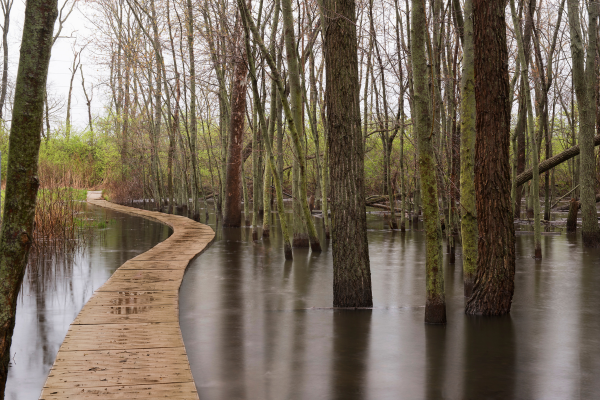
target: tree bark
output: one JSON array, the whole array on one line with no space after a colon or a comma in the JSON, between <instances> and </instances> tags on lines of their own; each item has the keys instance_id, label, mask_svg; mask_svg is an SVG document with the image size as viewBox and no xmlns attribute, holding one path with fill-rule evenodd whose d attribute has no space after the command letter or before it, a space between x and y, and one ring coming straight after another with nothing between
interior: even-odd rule
<instances>
[{"instance_id":1,"label":"tree bark","mask_svg":"<svg viewBox=\"0 0 600 400\"><path fill-rule=\"evenodd\" d=\"M472 14L473 0L465 0L465 18L463 24L463 69L461 85L461 114L460 163L460 193L462 208L461 231L463 262L464 297L471 296L477 267L477 240L478 236L475 192L474 181L474 163L476 128L476 109L474 79L474 62L473 21Z\"/></svg>"},{"instance_id":2,"label":"tree bark","mask_svg":"<svg viewBox=\"0 0 600 400\"><path fill-rule=\"evenodd\" d=\"M10 349L15 322L17 299L22 282L32 241L36 199L39 185L38 172L38 157L41 140L40 134L43 121L44 100L54 24L58 13L56 0L28 0L26 4L24 24L16 86L9 145L9 155L6 184L5 204L2 228L0 234L0 399L4 398L10 355Z\"/></svg>"},{"instance_id":3,"label":"tree bark","mask_svg":"<svg viewBox=\"0 0 600 400\"><path fill-rule=\"evenodd\" d=\"M475 177L478 229L479 234L478 245L477 272L472 296L468 299L465 310L467 314L478 315L500 315L509 313L514 289L515 258L513 221L511 199L511 186L509 154L510 118L508 65L508 54L506 37L505 0L473 0L476 116Z\"/></svg>"},{"instance_id":4,"label":"tree bark","mask_svg":"<svg viewBox=\"0 0 600 400\"><path fill-rule=\"evenodd\" d=\"M571 198L569 209L566 226L566 231L569 232L576 232L577 220L578 211L580 206L580 204L575 198Z\"/></svg>"},{"instance_id":5,"label":"tree bark","mask_svg":"<svg viewBox=\"0 0 600 400\"><path fill-rule=\"evenodd\" d=\"M324 10L326 30L324 51L326 70L326 101L330 165L332 225L332 241L334 274L333 287L334 298L333 303L334 307L373 307L370 266L367 237L366 212L364 188L364 152L360 118L356 21L355 0L324 0Z\"/></svg>"},{"instance_id":6,"label":"tree bark","mask_svg":"<svg viewBox=\"0 0 600 400\"><path fill-rule=\"evenodd\" d=\"M243 136L245 124L246 99L247 81L247 56L245 46L238 40L235 62L233 80L233 86L231 98L231 117L229 127L229 135L227 161L227 167L223 216L223 226L228 227L240 227L242 210L241 207L242 200L241 175L241 155ZM238 34L242 32L238 30Z\"/></svg>"},{"instance_id":7,"label":"tree bark","mask_svg":"<svg viewBox=\"0 0 600 400\"><path fill-rule=\"evenodd\" d=\"M597 84L595 61L596 54L598 5L590 2L588 10L589 23L588 30L589 39L586 58L585 56L580 24L579 1L575 0L568 0L568 14L570 30L573 77L573 82L576 94L580 118L580 126L579 141L581 149L580 162L580 187L582 215L582 238L585 247L600 247L600 228L598 224L595 200L596 172L593 141L595 128L595 111ZM584 69L584 57L586 65Z\"/></svg>"},{"instance_id":8,"label":"tree bark","mask_svg":"<svg viewBox=\"0 0 600 400\"><path fill-rule=\"evenodd\" d=\"M412 65L414 84L415 124L415 130L418 141L418 157L423 207L423 214L426 238L426 290L425 323L446 323L446 308L443 273L441 241L442 237L439 214L436 166L435 162L432 142L433 130L428 83L432 73L426 59L425 52L426 35L428 35L424 2L420 0L412 0L412 23L411 27L412 35Z\"/></svg>"}]
</instances>

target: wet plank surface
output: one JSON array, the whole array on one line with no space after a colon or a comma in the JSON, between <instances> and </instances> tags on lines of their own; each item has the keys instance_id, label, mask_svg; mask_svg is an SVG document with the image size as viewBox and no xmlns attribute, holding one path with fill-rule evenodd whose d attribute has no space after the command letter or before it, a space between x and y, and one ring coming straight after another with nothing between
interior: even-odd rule
<instances>
[{"instance_id":1,"label":"wet plank surface","mask_svg":"<svg viewBox=\"0 0 600 400\"><path fill-rule=\"evenodd\" d=\"M123 264L104 285L97 290L71 325L50 372L39 399L145 399L158 398L181 399L198 399L185 348L182 340L178 317L178 291L186 268L190 261L204 250L215 239L212 228L183 217L117 205L100 199L101 192L88 192L88 203L151 219L168 225L175 231L169 238L148 251Z\"/></svg>"}]
</instances>

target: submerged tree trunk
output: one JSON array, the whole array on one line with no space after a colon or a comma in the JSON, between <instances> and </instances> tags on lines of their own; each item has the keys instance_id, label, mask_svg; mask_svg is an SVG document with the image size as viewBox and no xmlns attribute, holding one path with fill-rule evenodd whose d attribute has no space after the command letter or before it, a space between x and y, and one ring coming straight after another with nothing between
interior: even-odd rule
<instances>
[{"instance_id":1,"label":"submerged tree trunk","mask_svg":"<svg viewBox=\"0 0 600 400\"><path fill-rule=\"evenodd\" d=\"M36 200L39 185L38 172L38 156L41 139L40 134L43 121L44 100L54 24L57 13L57 0L27 0L24 23L11 126L4 212L2 228L0 235L0 399L4 398L10 355L10 349L14 327L18 294L23 280L29 252L33 239L33 230Z\"/></svg>"},{"instance_id":2,"label":"submerged tree trunk","mask_svg":"<svg viewBox=\"0 0 600 400\"><path fill-rule=\"evenodd\" d=\"M294 239L294 247L304 247L307 232L311 248L314 252L320 252L321 248L308 204L306 169L305 151L302 143L304 127L303 122L303 109L302 92L300 82L300 72L296 46L296 38L294 30L294 20L291 0L281 0L281 8L283 20L284 37L288 67L290 90L291 118L288 117L288 123L292 123L295 127L291 131L294 145L295 155L293 172L297 183L294 188L294 216L295 220Z\"/></svg>"},{"instance_id":3,"label":"submerged tree trunk","mask_svg":"<svg viewBox=\"0 0 600 400\"><path fill-rule=\"evenodd\" d=\"M263 139L267 153L268 161L275 183L277 202L277 209L280 220L280 223L284 245L284 255L286 260L293 260L292 244L290 239L283 201L282 185L281 183L282 173L276 164L275 158L272 148L272 141L269 140L266 130L262 129ZM266 124L262 103L258 99L258 87L255 68L253 59L249 59L249 65L250 75L252 82L252 88L254 95L254 104L257 109L258 115L263 126ZM253 29L253 36L257 31L250 18L247 11L243 5L242 0L238 0L238 4L243 11L242 16L244 24L246 48L247 52L250 49L249 38L250 37L249 28ZM279 7L277 4L275 12L276 21L279 13ZM272 118L276 112L272 108L271 114ZM274 100L276 96L272 95L270 99ZM274 29L276 32L276 27L277 23L275 23ZM274 107L273 103L271 107Z\"/></svg>"},{"instance_id":4,"label":"submerged tree trunk","mask_svg":"<svg viewBox=\"0 0 600 400\"><path fill-rule=\"evenodd\" d=\"M578 212L580 205L580 204L575 198L571 198L569 209L566 226L566 231L569 232L576 232L577 220Z\"/></svg>"},{"instance_id":5,"label":"submerged tree trunk","mask_svg":"<svg viewBox=\"0 0 600 400\"><path fill-rule=\"evenodd\" d=\"M428 35L424 2L417 0L412 0L412 47L412 64L414 84L415 122L415 130L418 142L418 159L421 185L426 242L426 294L425 323L446 323L446 312L441 243L442 237L439 214L436 166L432 142L432 135L433 131L428 84L431 74L428 68L425 52L426 35Z\"/></svg>"},{"instance_id":6,"label":"submerged tree trunk","mask_svg":"<svg viewBox=\"0 0 600 400\"><path fill-rule=\"evenodd\" d=\"M473 4L476 116L475 181L479 238L478 243L477 271L472 296L468 299L465 310L467 314L478 315L500 315L509 313L514 289L515 260L513 215L511 202L510 153L509 149L510 123L508 61L504 1L474 0Z\"/></svg>"},{"instance_id":7,"label":"submerged tree trunk","mask_svg":"<svg viewBox=\"0 0 600 400\"><path fill-rule=\"evenodd\" d=\"M331 159L330 165L332 222L332 235L334 278L333 283L334 307L372 307L372 295L370 266L368 250L364 185L364 151L360 120L356 19L355 0L324 0L324 9L326 29L324 49L327 81L326 92L329 155Z\"/></svg>"},{"instance_id":8,"label":"submerged tree trunk","mask_svg":"<svg viewBox=\"0 0 600 400\"><path fill-rule=\"evenodd\" d=\"M192 216L195 220L199 221L199 202L198 197L200 190L203 190L199 177L199 172L197 164L197 150L196 152L197 139L196 96L196 76L194 50L194 25L192 1L186 0L186 16L187 39L189 58L190 102L190 132L189 145L191 157L192 169Z\"/></svg>"},{"instance_id":9,"label":"submerged tree trunk","mask_svg":"<svg viewBox=\"0 0 600 400\"><path fill-rule=\"evenodd\" d=\"M536 138L534 126L533 109L529 80L528 65L525 57L524 44L520 29L515 29L518 49L518 54L520 61L521 71L525 100L527 108L527 128L531 143L531 161L533 177L532 186L532 194L531 196L533 204L534 222L534 236L535 258L542 259L541 246L540 202L539 199L539 169L538 146ZM514 0L510 0L510 5L513 25L518 26L517 14Z\"/></svg>"},{"instance_id":10,"label":"submerged tree trunk","mask_svg":"<svg viewBox=\"0 0 600 400\"><path fill-rule=\"evenodd\" d=\"M241 216L242 212L241 205L242 201L241 180L242 144L245 121L246 101L247 79L247 55L244 44L238 39L237 48L233 78L233 86L231 98L231 118L229 126L229 138L227 160L227 167L224 198L223 223L223 227L237 227L241 226ZM238 33L242 32L238 29Z\"/></svg>"},{"instance_id":11,"label":"submerged tree trunk","mask_svg":"<svg viewBox=\"0 0 600 400\"><path fill-rule=\"evenodd\" d=\"M582 217L582 238L585 247L600 247L600 228L598 224L595 200L596 172L593 140L595 127L597 81L595 63L596 53L598 5L590 2L588 10L589 23L588 30L589 35L586 64L584 70L584 45L580 25L579 1L573 0L568 0L568 14L570 30L573 73L573 82L577 98L580 118L580 128L579 141L581 149L580 160L580 186Z\"/></svg>"},{"instance_id":12,"label":"submerged tree trunk","mask_svg":"<svg viewBox=\"0 0 600 400\"><path fill-rule=\"evenodd\" d=\"M465 9L463 47L463 71L461 85L461 112L460 187L460 195L462 207L461 230L463 264L464 296L467 297L471 296L477 267L477 217L474 180L474 167L476 124L476 112L474 78L474 56L472 6L473 0L465 0Z\"/></svg>"}]
</instances>

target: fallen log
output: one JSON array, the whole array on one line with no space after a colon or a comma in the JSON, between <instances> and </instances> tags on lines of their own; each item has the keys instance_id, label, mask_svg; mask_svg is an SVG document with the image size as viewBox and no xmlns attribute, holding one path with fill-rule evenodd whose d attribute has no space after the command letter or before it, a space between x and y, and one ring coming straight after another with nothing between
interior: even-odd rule
<instances>
[{"instance_id":1,"label":"fallen log","mask_svg":"<svg viewBox=\"0 0 600 400\"><path fill-rule=\"evenodd\" d=\"M570 159L580 154L580 148L578 144L550 158L539 163L539 175ZM518 187L522 185L528 181L532 179L533 175L532 169L528 169L517 176L516 181L516 186ZM600 135L594 136L594 146L600 146Z\"/></svg>"}]
</instances>

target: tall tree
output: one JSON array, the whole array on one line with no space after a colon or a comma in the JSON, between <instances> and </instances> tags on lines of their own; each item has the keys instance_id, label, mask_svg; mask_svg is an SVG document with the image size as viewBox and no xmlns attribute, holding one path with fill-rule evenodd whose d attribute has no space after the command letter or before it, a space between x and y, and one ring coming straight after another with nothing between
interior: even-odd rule
<instances>
[{"instance_id":1,"label":"tall tree","mask_svg":"<svg viewBox=\"0 0 600 400\"><path fill-rule=\"evenodd\" d=\"M81 50L76 50L74 45L72 50L74 55L72 66L70 71L71 75L68 94L67 99L66 122L66 136L69 140L71 129L71 105L72 97L73 83L76 73L79 68L81 64Z\"/></svg>"},{"instance_id":2,"label":"tall tree","mask_svg":"<svg viewBox=\"0 0 600 400\"><path fill-rule=\"evenodd\" d=\"M326 71L326 101L331 185L330 190L332 218L332 240L334 275L333 285L334 307L372 307L372 296L370 266L368 250L364 185L364 152L360 118L356 21L355 0L325 0L323 9L325 18L324 52Z\"/></svg>"},{"instance_id":3,"label":"tall tree","mask_svg":"<svg viewBox=\"0 0 600 400\"><path fill-rule=\"evenodd\" d=\"M189 59L190 87L190 127L189 146L191 155L192 167L192 211L194 219L199 219L199 212L198 195L202 185L199 181L199 173L197 163L197 154L196 150L197 136L197 128L196 105L197 98L196 93L196 75L194 49L194 21L192 4L191 0L186 0L186 10L185 14L186 18L187 39Z\"/></svg>"},{"instance_id":4,"label":"tall tree","mask_svg":"<svg viewBox=\"0 0 600 400\"><path fill-rule=\"evenodd\" d=\"M525 58L524 44L520 29L515 29L518 51L518 56L520 61L522 84L527 110L527 128L531 143L531 162L533 173L532 189L534 220L534 237L535 259L542 259L541 246L540 204L539 199L539 169L538 146L534 129L533 107L531 97L531 92L529 82L529 69L528 64ZM514 0L510 0L510 5L513 25L518 27L518 19Z\"/></svg>"},{"instance_id":5,"label":"tall tree","mask_svg":"<svg viewBox=\"0 0 600 400\"><path fill-rule=\"evenodd\" d=\"M461 84L461 150L460 159L461 163L460 180L460 197L462 206L461 231L463 254L463 266L464 296L469 297L472 293L477 265L477 217L474 180L474 161L476 129L476 110L474 80L474 63L473 20L472 16L473 8L473 0L465 0L464 11L466 18L458 18L463 21L463 68Z\"/></svg>"},{"instance_id":6,"label":"tall tree","mask_svg":"<svg viewBox=\"0 0 600 400\"><path fill-rule=\"evenodd\" d=\"M576 93L580 119L580 127L579 140L581 149L580 160L580 185L582 220L582 238L585 247L600 247L600 228L598 224L595 198L596 172L594 150L594 137L596 110L597 76L595 65L597 42L597 31L598 3L589 2L588 13L589 20L587 58L584 49L580 23L579 0L568 0L568 16L570 29L573 78L573 83Z\"/></svg>"},{"instance_id":7,"label":"tall tree","mask_svg":"<svg viewBox=\"0 0 600 400\"><path fill-rule=\"evenodd\" d=\"M467 300L466 313L476 315L500 315L509 313L514 289L515 258L513 217L512 217L509 139L510 131L510 106L509 101L508 51L506 37L505 0L473 0L474 40L474 56L476 115L475 174L475 187L477 203L478 244L477 272L472 296Z\"/></svg>"},{"instance_id":8,"label":"tall tree","mask_svg":"<svg viewBox=\"0 0 600 400\"><path fill-rule=\"evenodd\" d=\"M425 54L426 43L429 42L425 6L424 2L420 0L412 0L411 38L413 79L414 83L415 129L417 140L419 169L426 239L426 294L425 323L446 323L446 309L442 261L443 261L441 242L442 237L439 213L436 167L432 142L433 125L429 92L429 85L432 73Z\"/></svg>"},{"instance_id":9,"label":"tall tree","mask_svg":"<svg viewBox=\"0 0 600 400\"><path fill-rule=\"evenodd\" d=\"M272 142L266 129L262 129L262 134L265 145L269 165L267 168L271 170L275 185L277 201L277 207L284 244L284 255L286 260L292 260L293 256L292 249L283 202L283 196L281 182L281 174L277 169L275 159L272 148ZM267 125L263 107L258 95L258 86L255 67L253 58L249 58L249 67L253 93L254 102L260 122L263 126ZM258 33L256 27L252 25L251 17L249 16L247 11L243 6L243 0L238 0L242 13L245 33L246 51L250 53L250 33L251 25L254 33ZM273 109L275 96L274 95L274 89L271 97L272 103L271 117L273 118L275 113ZM275 21L277 21L279 14L279 4L275 5ZM277 22L275 22L273 31L276 31Z\"/></svg>"},{"instance_id":10,"label":"tall tree","mask_svg":"<svg viewBox=\"0 0 600 400\"><path fill-rule=\"evenodd\" d=\"M39 185L38 170L38 157L41 140L44 100L51 49L54 24L58 13L56 0L28 0L26 4L25 15L10 135L8 168L7 172L5 202L2 228L0 232L0 399L4 398L10 353L10 349L14 327L18 293L22 283L32 241L36 199Z\"/></svg>"},{"instance_id":11,"label":"tall tree","mask_svg":"<svg viewBox=\"0 0 600 400\"><path fill-rule=\"evenodd\" d=\"M296 216L300 214L303 219L312 251L321 252L321 247L312 218L311 212L308 205L305 150L303 144L304 135L302 89L300 83L300 74L296 38L294 31L294 20L291 0L281 0L281 8L284 32L284 38L288 67L290 90L291 118L288 117L288 124L292 124L296 127L290 131L293 140L295 153L294 164L295 162L294 172L298 190L294 194L294 212ZM303 243L304 227L299 227L294 230L294 245Z\"/></svg>"},{"instance_id":12,"label":"tall tree","mask_svg":"<svg viewBox=\"0 0 600 400\"><path fill-rule=\"evenodd\" d=\"M224 226L233 227L237 227L241 226L241 213L242 193L241 180L242 146L243 134L245 127L246 97L247 85L247 55L241 32L241 22L236 29L237 34L235 40L236 45L233 80L231 98L231 117L229 125L229 133L227 161L227 169L225 187L225 197L223 217L223 222Z\"/></svg>"},{"instance_id":13,"label":"tall tree","mask_svg":"<svg viewBox=\"0 0 600 400\"><path fill-rule=\"evenodd\" d=\"M0 119L3 119L3 111L6 98L8 82L8 37L10 22L10 15L14 1L15 0L1 0L0 5L2 9L3 16L2 33L3 61L2 79L0 89Z\"/></svg>"},{"instance_id":14,"label":"tall tree","mask_svg":"<svg viewBox=\"0 0 600 400\"><path fill-rule=\"evenodd\" d=\"M93 134L93 122L91 108L91 103L93 99L93 91L94 87L92 84L89 95L85 85L84 73L83 72L83 68L82 66L80 67L81 79L82 87L88 111L88 126L91 133Z\"/></svg>"}]
</instances>

